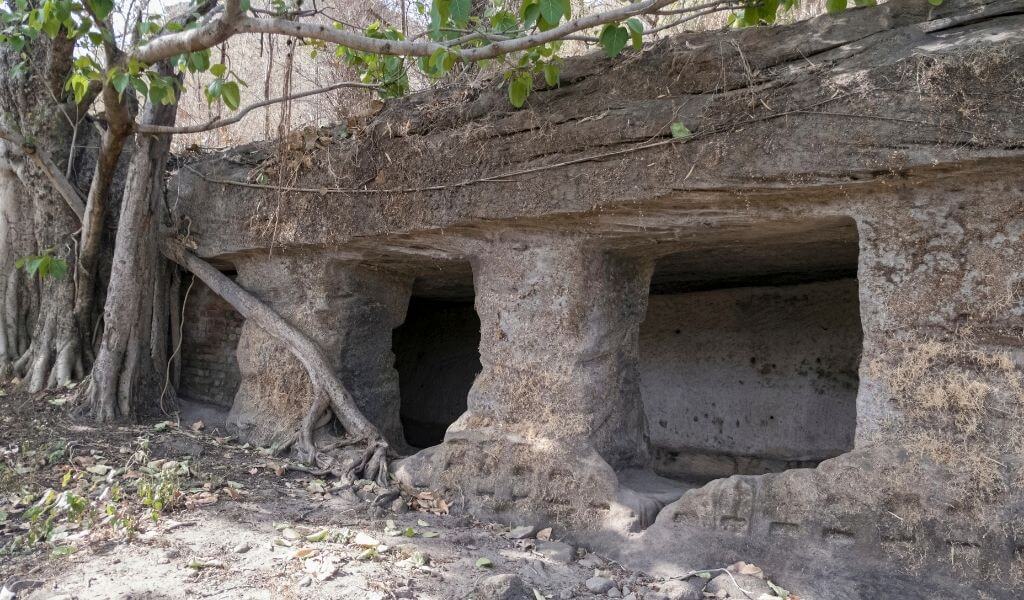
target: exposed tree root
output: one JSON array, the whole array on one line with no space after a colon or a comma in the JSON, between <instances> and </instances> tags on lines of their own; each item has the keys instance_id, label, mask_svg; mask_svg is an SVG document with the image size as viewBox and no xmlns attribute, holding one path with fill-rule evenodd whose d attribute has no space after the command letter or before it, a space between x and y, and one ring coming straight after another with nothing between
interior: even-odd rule
<instances>
[{"instance_id":1,"label":"exposed tree root","mask_svg":"<svg viewBox=\"0 0 1024 600\"><path fill-rule=\"evenodd\" d=\"M339 380L319 347L265 304L206 262L195 256L176 240L166 239L162 245L162 252L171 260L191 272L247 319L251 319L270 335L287 346L307 371L314 391L314 401L295 436L279 448L284 449L290 446L299 459L323 472L329 472L347 480L369 479L386 488L388 481L388 460L389 446L379 431L358 409L351 394ZM317 447L313 436L325 417L331 413L337 417L349 437L345 444L366 443L366 448L356 460L343 463L323 448Z\"/></svg>"}]
</instances>

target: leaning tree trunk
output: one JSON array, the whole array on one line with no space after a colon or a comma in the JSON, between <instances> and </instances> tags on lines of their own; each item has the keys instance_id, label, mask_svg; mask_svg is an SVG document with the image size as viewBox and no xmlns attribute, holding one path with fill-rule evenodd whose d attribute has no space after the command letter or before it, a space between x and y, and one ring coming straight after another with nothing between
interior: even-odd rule
<instances>
[{"instance_id":1,"label":"leaning tree trunk","mask_svg":"<svg viewBox=\"0 0 1024 600\"><path fill-rule=\"evenodd\" d=\"M216 269L191 253L177 241L165 240L161 249L165 256L192 273L247 319L251 319L270 335L286 345L307 371L314 391L314 400L293 440L300 459L317 465L323 457L328 465L331 459L320 454L314 442L314 431L323 414L329 410L334 413L354 443L365 443L366 449L361 458L341 472L327 469L346 478L364 478L374 480L382 486L386 486L388 477L387 455L389 447L377 428L362 414L350 393L337 377L321 349L312 341L257 298Z\"/></svg>"},{"instance_id":2,"label":"leaning tree trunk","mask_svg":"<svg viewBox=\"0 0 1024 600\"><path fill-rule=\"evenodd\" d=\"M161 322L160 318L154 319L154 298L161 260L156 242L163 200L164 174L170 146L170 136L136 134L133 141L115 243L113 262L104 310L104 331L92 372L88 407L93 417L100 422L133 419L143 397L154 399L158 396L162 372L158 362L163 353L153 353L153 322ZM164 106L148 104L143 117L143 124L174 126L177 105ZM163 67L164 75L171 72Z\"/></svg>"},{"instance_id":3,"label":"leaning tree trunk","mask_svg":"<svg viewBox=\"0 0 1024 600\"><path fill-rule=\"evenodd\" d=\"M4 141L0 157L0 180L3 216L0 220L0 282L0 312L3 316L0 355L0 376L16 375L23 378L23 386L32 391L68 382L82 374L80 335L73 317L75 298L74 270L77 257L75 235L79 227L78 219L43 168L20 148ZM46 36L38 36L20 53L13 52L8 45L0 45L0 114L3 124L31 143L39 155L49 156L60 170L68 171L77 116L75 106L60 104L64 82L71 69L73 43L63 35L51 40ZM68 262L68 274L62 278L32 276L14 267L17 259L46 253ZM26 69L13 68L24 61Z\"/></svg>"}]
</instances>

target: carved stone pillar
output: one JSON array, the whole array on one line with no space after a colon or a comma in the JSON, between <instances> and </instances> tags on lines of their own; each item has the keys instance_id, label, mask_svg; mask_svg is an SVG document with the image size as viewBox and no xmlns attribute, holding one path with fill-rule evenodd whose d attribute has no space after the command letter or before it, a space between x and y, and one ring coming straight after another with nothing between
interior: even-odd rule
<instances>
[{"instance_id":1,"label":"carved stone pillar","mask_svg":"<svg viewBox=\"0 0 1024 600\"><path fill-rule=\"evenodd\" d=\"M391 344L392 329L404 320L411 289L411 279L387 271L357 264L306 256L261 257L243 259L237 265L240 284L257 295L319 345L333 364L338 375L368 419L377 426L392 444L402 448L405 444L399 417L400 397ZM254 324L245 323L237 351L242 380L227 424L257 443L272 443L280 440L296 429L312 400L310 383L303 368L284 345L275 341Z\"/></svg>"},{"instance_id":2,"label":"carved stone pillar","mask_svg":"<svg viewBox=\"0 0 1024 600\"><path fill-rule=\"evenodd\" d=\"M652 263L646 260L616 256L583 241L555 238L532 242L496 242L476 257L474 267L477 311L481 322L481 371L467 399L470 413L497 421L510 430L547 438L586 441L613 467L644 463L648 453L646 425L640 394L638 362L638 331L646 310Z\"/></svg>"},{"instance_id":3,"label":"carved stone pillar","mask_svg":"<svg viewBox=\"0 0 1024 600\"><path fill-rule=\"evenodd\" d=\"M524 237L514 241L484 242L474 249L476 307L481 323L481 370L468 396L468 411L449 428L443 444L420 453L399 465L397 475L405 482L443 490L451 497L465 498L466 506L477 514L509 519L549 518L556 522L590 526L602 522L617 501L618 480L614 469L645 463L648 453L647 428L640 395L638 361L638 331L646 309L652 262L613 255L582 239L558 238L529 239Z\"/></svg>"}]
</instances>

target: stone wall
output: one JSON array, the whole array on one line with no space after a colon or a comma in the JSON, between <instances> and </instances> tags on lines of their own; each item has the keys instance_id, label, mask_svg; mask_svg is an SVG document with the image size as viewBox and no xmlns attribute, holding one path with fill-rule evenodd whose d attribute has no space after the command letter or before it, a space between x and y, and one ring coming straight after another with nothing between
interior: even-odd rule
<instances>
[{"instance_id":1,"label":"stone wall","mask_svg":"<svg viewBox=\"0 0 1024 600\"><path fill-rule=\"evenodd\" d=\"M670 295L652 295L640 332L641 386L657 471L666 476L705 479L739 473L756 473L812 464L853 448L856 413L857 374L862 342L856 279L779 287L738 288Z\"/></svg>"},{"instance_id":2,"label":"stone wall","mask_svg":"<svg viewBox=\"0 0 1024 600\"><path fill-rule=\"evenodd\" d=\"M181 369L178 393L188 399L206 402L230 409L239 385L241 376L235 354L244 320L233 308L197 279L188 295L184 316L181 353ZM188 280L186 276L183 289L188 288Z\"/></svg>"}]
</instances>

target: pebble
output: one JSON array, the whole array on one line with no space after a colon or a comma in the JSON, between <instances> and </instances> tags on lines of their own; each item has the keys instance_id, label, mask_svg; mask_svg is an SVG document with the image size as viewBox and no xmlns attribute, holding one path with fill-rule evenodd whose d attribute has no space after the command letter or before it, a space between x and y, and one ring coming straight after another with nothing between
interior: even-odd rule
<instances>
[{"instance_id":1,"label":"pebble","mask_svg":"<svg viewBox=\"0 0 1024 600\"><path fill-rule=\"evenodd\" d=\"M602 594L607 593L610 589L614 588L614 582L604 577L595 576L585 581L585 587L591 592L597 594Z\"/></svg>"},{"instance_id":2,"label":"pebble","mask_svg":"<svg viewBox=\"0 0 1024 600\"><path fill-rule=\"evenodd\" d=\"M391 593L395 599L414 599L415 595L412 589L408 586L404 586L395 589L391 591Z\"/></svg>"},{"instance_id":3,"label":"pebble","mask_svg":"<svg viewBox=\"0 0 1024 600\"><path fill-rule=\"evenodd\" d=\"M736 573L719 575L711 580L706 587L706 591L722 598L757 598L764 594L772 597L774 593L764 580L755 576Z\"/></svg>"},{"instance_id":4,"label":"pebble","mask_svg":"<svg viewBox=\"0 0 1024 600\"><path fill-rule=\"evenodd\" d=\"M252 548L248 542L242 542L234 547L232 551L237 554L242 554L247 552Z\"/></svg>"},{"instance_id":5,"label":"pebble","mask_svg":"<svg viewBox=\"0 0 1024 600\"><path fill-rule=\"evenodd\" d=\"M605 563L603 559L594 554L589 554L577 562L581 565L586 568L597 569L603 567Z\"/></svg>"},{"instance_id":6,"label":"pebble","mask_svg":"<svg viewBox=\"0 0 1024 600\"><path fill-rule=\"evenodd\" d=\"M574 557L574 551L573 547L563 542L549 541L542 541L537 543L536 548L537 552L550 559L564 564L568 564L572 562Z\"/></svg>"},{"instance_id":7,"label":"pebble","mask_svg":"<svg viewBox=\"0 0 1024 600\"><path fill-rule=\"evenodd\" d=\"M620 598L623 596L622 595L621 591L614 587L612 587L612 588L608 590L607 595L610 598Z\"/></svg>"},{"instance_id":8,"label":"pebble","mask_svg":"<svg viewBox=\"0 0 1024 600\"><path fill-rule=\"evenodd\" d=\"M624 596L623 595L623 600L638 600L638 596L634 593L630 593Z\"/></svg>"},{"instance_id":9,"label":"pebble","mask_svg":"<svg viewBox=\"0 0 1024 600\"><path fill-rule=\"evenodd\" d=\"M408 512L409 508L407 502L403 497L399 497L392 502L390 507L391 511L397 514L404 514Z\"/></svg>"},{"instance_id":10,"label":"pebble","mask_svg":"<svg viewBox=\"0 0 1024 600\"><path fill-rule=\"evenodd\" d=\"M512 529L507 535L508 539L518 540L531 538L536 534L537 528L536 526L524 525L526 526L519 526Z\"/></svg>"},{"instance_id":11,"label":"pebble","mask_svg":"<svg viewBox=\"0 0 1024 600\"><path fill-rule=\"evenodd\" d=\"M661 596L666 600L702 600L704 597L702 589L703 580L699 583L694 583L689 581L675 580L669 580L659 585Z\"/></svg>"},{"instance_id":12,"label":"pebble","mask_svg":"<svg viewBox=\"0 0 1024 600\"><path fill-rule=\"evenodd\" d=\"M298 586L301 587L307 587L311 585L313 581L311 576L305 576L298 582Z\"/></svg>"},{"instance_id":13,"label":"pebble","mask_svg":"<svg viewBox=\"0 0 1024 600\"><path fill-rule=\"evenodd\" d=\"M488 577L482 580L475 589L476 597L482 600L528 600L534 597L529 593L522 581L516 574L502 574Z\"/></svg>"}]
</instances>

